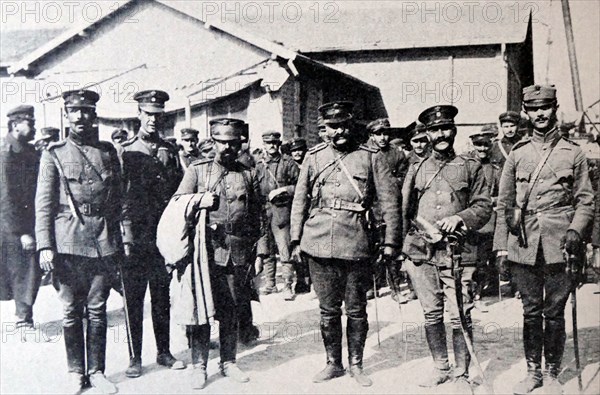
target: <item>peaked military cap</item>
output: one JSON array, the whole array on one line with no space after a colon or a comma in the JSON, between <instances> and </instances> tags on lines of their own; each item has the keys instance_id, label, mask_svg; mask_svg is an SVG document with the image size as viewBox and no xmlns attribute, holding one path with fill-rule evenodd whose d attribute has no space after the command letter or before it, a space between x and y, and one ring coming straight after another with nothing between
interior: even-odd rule
<instances>
[{"instance_id":1,"label":"peaked military cap","mask_svg":"<svg viewBox=\"0 0 600 395\"><path fill-rule=\"evenodd\" d=\"M281 133L280 132L269 130L271 131L266 131L262 133L262 140L265 142L271 142L280 141L281 137Z\"/></svg>"},{"instance_id":2,"label":"peaked military cap","mask_svg":"<svg viewBox=\"0 0 600 395\"><path fill-rule=\"evenodd\" d=\"M525 107L537 107L546 105L556 103L556 89L554 85L539 85L535 84L524 88L523 91L523 103Z\"/></svg>"},{"instance_id":3,"label":"peaked military cap","mask_svg":"<svg viewBox=\"0 0 600 395\"><path fill-rule=\"evenodd\" d=\"M192 138L197 138L199 134L199 131L195 129L191 128L183 128L185 129L181 129L180 134L181 132L181 139Z\"/></svg>"},{"instance_id":4,"label":"peaked military cap","mask_svg":"<svg viewBox=\"0 0 600 395\"><path fill-rule=\"evenodd\" d=\"M332 102L321 105L318 109L320 114L323 119L324 124L341 123L352 119L353 117L352 110L353 112L354 103L350 101L339 101L335 102Z\"/></svg>"},{"instance_id":5,"label":"peaked military cap","mask_svg":"<svg viewBox=\"0 0 600 395\"><path fill-rule=\"evenodd\" d=\"M291 141L290 146L290 151L305 150L307 149L307 143L305 139L301 138L295 138Z\"/></svg>"},{"instance_id":6,"label":"peaked military cap","mask_svg":"<svg viewBox=\"0 0 600 395\"><path fill-rule=\"evenodd\" d=\"M138 102L138 107L142 110L149 113L160 113L164 111L165 103L167 101L170 99L169 94L161 90L146 90L138 92L134 95L133 99Z\"/></svg>"},{"instance_id":7,"label":"peaked military cap","mask_svg":"<svg viewBox=\"0 0 600 395\"><path fill-rule=\"evenodd\" d=\"M210 121L210 125L211 137L217 140L224 141L239 140L243 131L245 127L245 122L239 119L231 118L217 118Z\"/></svg>"},{"instance_id":8,"label":"peaked military cap","mask_svg":"<svg viewBox=\"0 0 600 395\"><path fill-rule=\"evenodd\" d=\"M458 109L451 105L436 105L425 110L419 115L418 119L427 129L431 129L439 126L443 126L454 125L454 117L458 114Z\"/></svg>"},{"instance_id":9,"label":"peaked military cap","mask_svg":"<svg viewBox=\"0 0 600 395\"><path fill-rule=\"evenodd\" d=\"M380 118L375 120L368 123L366 127L367 131L370 133L375 133L383 129L390 130L391 126L388 118Z\"/></svg>"},{"instance_id":10,"label":"peaked military cap","mask_svg":"<svg viewBox=\"0 0 600 395\"><path fill-rule=\"evenodd\" d=\"M480 132L478 133L492 136L494 136L498 135L498 128L496 124L485 124L487 125L483 125Z\"/></svg>"},{"instance_id":11,"label":"peaked military cap","mask_svg":"<svg viewBox=\"0 0 600 395\"><path fill-rule=\"evenodd\" d=\"M120 137L121 138L125 138L126 140L128 136L128 132L126 130L122 129L115 129L111 135L111 139L113 139L113 140Z\"/></svg>"},{"instance_id":12,"label":"peaked military cap","mask_svg":"<svg viewBox=\"0 0 600 395\"><path fill-rule=\"evenodd\" d=\"M410 140L425 137L427 137L426 132L426 128L424 124L420 123L413 122L414 126L413 127L409 132L409 136Z\"/></svg>"},{"instance_id":13,"label":"peaked military cap","mask_svg":"<svg viewBox=\"0 0 600 395\"><path fill-rule=\"evenodd\" d=\"M99 94L97 92L90 90L72 90L64 92L62 96L64 100L66 108L81 108L79 107L96 109L96 104L100 98Z\"/></svg>"},{"instance_id":14,"label":"peaked military cap","mask_svg":"<svg viewBox=\"0 0 600 395\"><path fill-rule=\"evenodd\" d=\"M34 113L34 107L30 105L19 105L7 111L7 116L11 121L30 120L35 120Z\"/></svg>"},{"instance_id":15,"label":"peaked military cap","mask_svg":"<svg viewBox=\"0 0 600 395\"><path fill-rule=\"evenodd\" d=\"M499 120L501 122L512 122L516 124L518 124L521 118L520 114L518 112L512 111L508 111L501 114L500 113Z\"/></svg>"},{"instance_id":16,"label":"peaked military cap","mask_svg":"<svg viewBox=\"0 0 600 395\"><path fill-rule=\"evenodd\" d=\"M58 128L52 127L45 127L40 130L40 135L38 139L35 140L37 140L58 139L60 131Z\"/></svg>"},{"instance_id":17,"label":"peaked military cap","mask_svg":"<svg viewBox=\"0 0 600 395\"><path fill-rule=\"evenodd\" d=\"M209 151L213 149L215 144L213 140L211 139L204 139L198 142L198 149L201 151Z\"/></svg>"}]
</instances>

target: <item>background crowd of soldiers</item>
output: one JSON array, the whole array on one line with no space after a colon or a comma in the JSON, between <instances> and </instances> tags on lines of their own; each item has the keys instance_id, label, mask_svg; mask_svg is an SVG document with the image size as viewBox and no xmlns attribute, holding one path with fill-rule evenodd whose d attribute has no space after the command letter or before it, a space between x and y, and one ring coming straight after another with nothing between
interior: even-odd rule
<instances>
[{"instance_id":1,"label":"background crowd of soldiers","mask_svg":"<svg viewBox=\"0 0 600 395\"><path fill-rule=\"evenodd\" d=\"M89 384L105 394L118 391L104 375L106 340L106 302L112 287L124 297L130 361L125 375L132 378L142 375L143 302L149 286L157 364L181 370L187 366L170 353L170 318L185 326L192 357L192 388L205 387L211 322L219 321L220 372L241 383L250 379L236 364L237 341L248 344L260 337L259 329L253 325L251 299L278 292L286 302L314 288L319 301L326 367L312 379L320 383L349 373L362 387L373 384L361 367L368 328L366 304L386 282L400 305L418 297L424 313L426 337L435 367L420 385L430 388L451 380L458 393L471 393L469 366L474 358L471 312L485 294L501 294L501 280L511 280L511 291L522 298L524 309L524 344L528 376L515 387L516 394L526 394L541 386L548 394L561 392L558 376L565 340L564 309L594 223L593 244L598 262L599 204L595 200L583 150L558 133L556 89L537 85L523 89L524 118L512 110L499 115L501 135L488 127L470 136L474 151L459 155L454 150L456 106L438 105L423 111L416 122L405 128L393 128L387 119L378 119L363 125L355 120L352 102L331 102L319 107L318 134L323 142L309 149L304 138L295 138L284 145L280 130L262 132L262 149L249 150L248 124L236 118L218 118L210 121L210 138L199 141L197 129L183 128L179 144L161 136L167 92L152 90L136 93L140 129L131 139L126 130L114 130L113 144L99 140L95 125L98 94L87 89L63 93L69 136L59 141L59 129L45 127L35 141L34 107L22 104L8 112L8 134L2 138L1 231L2 237L1 300L15 300L17 326L33 327L33 307L44 272L50 274L64 308L63 326L69 375L65 391L76 393ZM184 259L169 259L171 252L157 239L162 220L182 223ZM443 309L450 314L455 366L449 365ZM347 317L348 370L342 364L342 303ZM174 275L181 286L171 309L170 283ZM254 278L262 274L262 288L256 289ZM275 279L279 268L283 284L280 290ZM403 281L408 283L408 292L400 292Z\"/></svg>"}]
</instances>

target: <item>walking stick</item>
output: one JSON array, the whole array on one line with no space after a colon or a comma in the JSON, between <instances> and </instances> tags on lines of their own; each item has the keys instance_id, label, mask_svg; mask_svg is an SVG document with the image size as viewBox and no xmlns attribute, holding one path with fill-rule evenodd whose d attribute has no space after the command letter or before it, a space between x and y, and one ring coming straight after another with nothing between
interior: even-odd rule
<instances>
[{"instance_id":1,"label":"walking stick","mask_svg":"<svg viewBox=\"0 0 600 395\"><path fill-rule=\"evenodd\" d=\"M122 266L120 262L118 262L117 265L119 272L120 282L122 293L123 305L125 320L128 346L131 357L135 357L132 341L131 329L126 292L124 281Z\"/></svg>"},{"instance_id":2,"label":"walking stick","mask_svg":"<svg viewBox=\"0 0 600 395\"><path fill-rule=\"evenodd\" d=\"M577 301L576 292L579 284L580 276L578 265L576 265L577 256L574 254L570 254L565 251L563 253L566 263L566 270L572 282L571 287L571 300L572 314L573 336L575 361L578 380L579 393L583 393L583 384L582 380L578 338L577 317Z\"/></svg>"}]
</instances>

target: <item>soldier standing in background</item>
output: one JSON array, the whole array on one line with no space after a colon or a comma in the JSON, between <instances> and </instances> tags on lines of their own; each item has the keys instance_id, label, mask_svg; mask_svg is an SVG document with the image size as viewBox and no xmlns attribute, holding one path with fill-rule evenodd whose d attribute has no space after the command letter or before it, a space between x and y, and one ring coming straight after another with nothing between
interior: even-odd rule
<instances>
[{"instance_id":1,"label":"soldier standing in background","mask_svg":"<svg viewBox=\"0 0 600 395\"><path fill-rule=\"evenodd\" d=\"M481 228L471 235L477 239L473 241L477 246L477 267L473 276L474 296L475 307L483 312L487 312L487 309L481 300L484 289L490 294L497 294L499 285L498 274L496 269L493 251L493 239L496 217L495 210L491 216L489 221ZM488 190L492 203L492 207L495 209L498 194L499 181L502 169L500 165L491 162L490 155L493 144L493 135L486 130L481 131L471 135L470 138L475 149L470 154L481 162L482 170L485 177Z\"/></svg>"},{"instance_id":2,"label":"soldier standing in background","mask_svg":"<svg viewBox=\"0 0 600 395\"><path fill-rule=\"evenodd\" d=\"M409 132L408 140L412 149L407 156L407 159L410 165L414 165L425 159L430 155L431 151L430 143L425 128L425 126L419 123Z\"/></svg>"},{"instance_id":3,"label":"soldier standing in background","mask_svg":"<svg viewBox=\"0 0 600 395\"><path fill-rule=\"evenodd\" d=\"M116 393L116 387L104 376L107 327L106 303L111 287L111 278L122 252L121 226L121 188L120 167L117 152L111 143L98 140L95 108L99 95L94 91L81 90L64 92L65 110L70 130L69 137L51 145L42 154L40 165L43 171L39 173L35 203L37 248L40 254L40 266L46 272L53 271L53 282L63 306L63 331L66 348L69 377L65 390L71 393L79 393L86 384L86 373L92 386L102 393ZM84 338L84 317L87 322L87 333Z\"/></svg>"},{"instance_id":4,"label":"soldier standing in background","mask_svg":"<svg viewBox=\"0 0 600 395\"><path fill-rule=\"evenodd\" d=\"M200 158L200 153L198 149L198 137L199 131L195 129L189 128L185 128L180 131L181 137L181 142L182 148L179 152L179 157L181 165L184 171L188 168L190 164Z\"/></svg>"},{"instance_id":5,"label":"soldier standing in background","mask_svg":"<svg viewBox=\"0 0 600 395\"><path fill-rule=\"evenodd\" d=\"M34 206L39 160L34 148L29 143L35 135L35 127L34 108L29 105L20 105L8 111L8 133L0 138L0 168L2 175L0 182L0 245L1 249L0 270L0 300L15 300L16 328L33 328L33 306L39 289L41 273L35 258L36 246L34 236L35 213Z\"/></svg>"},{"instance_id":6,"label":"soldier standing in background","mask_svg":"<svg viewBox=\"0 0 600 395\"><path fill-rule=\"evenodd\" d=\"M291 206L296 183L298 179L299 169L291 157L281 154L280 150L281 140L281 133L274 131L267 131L262 134L265 156L257 165L256 169L260 185L260 189L266 211L269 243L269 256L266 260L264 267L265 287L260 291L263 295L277 292L276 281L276 251L279 255L284 283L282 292L284 300L294 300L294 294L292 287L294 272L293 264L290 260L290 218ZM306 289L305 279L298 277L297 282L304 283Z\"/></svg>"},{"instance_id":7,"label":"soldier standing in background","mask_svg":"<svg viewBox=\"0 0 600 395\"><path fill-rule=\"evenodd\" d=\"M377 155L382 157L382 162L387 164L394 179L394 186L399 192L407 170L408 163L403 152L391 146L390 141L393 130L387 118L382 118L373 121L368 124L366 128L369 135L369 139L367 146L378 150ZM375 280L367 293L367 299L373 299L380 288L386 283L385 265L377 265L378 272L374 273ZM373 203L373 226L377 229L383 229L385 225L381 208L376 198ZM397 298L401 298L400 303L406 303L407 301L403 295L393 295ZM378 232L377 237L382 239L385 235L382 232ZM376 240L381 244L384 240Z\"/></svg>"},{"instance_id":8,"label":"soldier standing in background","mask_svg":"<svg viewBox=\"0 0 600 395\"><path fill-rule=\"evenodd\" d=\"M40 130L40 137L35 139L33 143L35 147L36 151L40 152L40 156L42 150L45 150L50 143L59 141L59 135L60 131L58 128L50 127L45 127Z\"/></svg>"},{"instance_id":9,"label":"soldier standing in background","mask_svg":"<svg viewBox=\"0 0 600 395\"><path fill-rule=\"evenodd\" d=\"M307 152L307 144L305 139L301 138L294 138L290 144L290 153L293 160L294 160L298 167L301 167Z\"/></svg>"},{"instance_id":10,"label":"soldier standing in background","mask_svg":"<svg viewBox=\"0 0 600 395\"><path fill-rule=\"evenodd\" d=\"M419 384L424 387L434 387L451 379L444 321L444 304L446 304L451 320L455 365L453 373L453 383L458 393L471 393L468 368L471 360L465 337L473 338L472 325L470 312L473 307L471 292L471 282L477 257L477 247L472 240L465 240L461 253L464 270L461 277L462 293L457 293L452 267L456 263L445 237L434 242L429 240L434 235L427 235L414 224L428 222L433 229L438 228L442 235L453 235L456 231L480 229L489 219L492 211L490 198L481 166L478 160L469 156L456 155L453 147L457 130L453 120L458 111L454 106L442 105L429 108L420 114L419 121L424 124L433 150L431 156L418 164L409 168L402 191L402 206L404 242L403 252L409 259L405 260L406 269L411 279L424 313L426 338L434 361L434 373ZM465 322L462 322L458 308L458 298L462 298Z\"/></svg>"},{"instance_id":11,"label":"soldier standing in background","mask_svg":"<svg viewBox=\"0 0 600 395\"><path fill-rule=\"evenodd\" d=\"M502 167L513 147L517 142L523 138L523 134L522 130L519 130L519 125L521 121L521 117L519 113L514 111L508 111L500 114L499 119L502 132L502 138L497 139L491 150L490 157L490 161L493 163L498 164Z\"/></svg>"},{"instance_id":12,"label":"soldier standing in background","mask_svg":"<svg viewBox=\"0 0 600 395\"><path fill-rule=\"evenodd\" d=\"M157 90L139 91L134 97L138 104L138 114L141 124L138 134L131 139L122 144L121 158L125 188L124 205L124 218L130 231L125 237L125 253L128 258L123 269L123 277L130 319L131 342L133 353L130 357L130 363L126 373L127 377L139 377L142 373L142 349L144 300L147 287L151 288L152 320L157 349L156 363L174 369L185 369L185 363L174 358L170 351L170 285L171 277L166 268L156 245L156 231L160 217L177 187L182 177L177 151L160 137L160 130L164 113L164 104L169 98L168 93Z\"/></svg>"},{"instance_id":13,"label":"soldier standing in background","mask_svg":"<svg viewBox=\"0 0 600 395\"><path fill-rule=\"evenodd\" d=\"M523 106L534 129L532 138L514 145L504 166L500 182L497 210L498 216L494 240L494 250L498 252L499 265L502 269L508 259L512 278L521 294L523 306L523 340L528 372L526 378L514 387L514 394L526 394L543 385L542 393L551 394L563 393L558 378L566 339L564 311L574 280L567 274L564 253L579 256L583 247L582 238L584 231L591 223L594 213L594 196L588 173L587 160L580 147L559 135L556 117L558 106L555 86L532 85L523 89ZM508 229L507 214L514 207L519 208L522 218L517 229ZM541 368L542 350L545 358L545 368L543 376Z\"/></svg>"},{"instance_id":14,"label":"soldier standing in background","mask_svg":"<svg viewBox=\"0 0 600 395\"><path fill-rule=\"evenodd\" d=\"M371 209L375 197L379 202L386 226L383 242L383 255L388 259L395 259L400 243L399 193L389 167L375 149L359 145L353 118L351 102L335 102L322 105L319 109L332 143L322 143L310 149L301 170L292 207L291 236L294 260L298 262L304 257L308 260L314 288L319 300L321 320L320 326L327 358L327 366L313 378L313 382L324 382L343 375L342 356L342 303L344 303L347 319L347 334L350 375L362 386L371 386L373 381L362 370L363 353L368 330L366 293L370 283L372 257L374 244L367 221L367 211Z\"/></svg>"},{"instance_id":15,"label":"soldier standing in background","mask_svg":"<svg viewBox=\"0 0 600 395\"><path fill-rule=\"evenodd\" d=\"M175 195L199 194L197 202L198 208L208 209L206 236L211 276L211 283L216 312L215 318L219 321L220 360L219 368L222 374L240 383L249 382L249 377L239 369L236 362L238 327L251 328L251 290L248 278L255 264L257 274L262 270L262 259L266 253L266 239L264 235L264 217L261 206L259 181L255 170L250 168L239 162L238 155L241 145L240 135L244 124L241 120L230 118L219 118L210 121L211 134L216 146L216 157L212 159L201 159L190 165ZM202 388L205 384L208 359L210 331L210 325L195 325L188 329L194 367L198 372L194 372L194 388ZM257 255L255 261L250 262L253 255Z\"/></svg>"},{"instance_id":16,"label":"soldier standing in background","mask_svg":"<svg viewBox=\"0 0 600 395\"><path fill-rule=\"evenodd\" d=\"M126 130L122 129L116 129L112 132L111 137L111 139L115 147L120 147L122 143L126 141L128 138L128 133Z\"/></svg>"}]
</instances>

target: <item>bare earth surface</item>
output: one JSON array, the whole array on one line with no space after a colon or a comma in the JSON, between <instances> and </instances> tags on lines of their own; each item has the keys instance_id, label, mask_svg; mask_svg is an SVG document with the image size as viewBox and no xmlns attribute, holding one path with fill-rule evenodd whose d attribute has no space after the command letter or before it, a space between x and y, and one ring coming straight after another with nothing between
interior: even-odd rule
<instances>
[{"instance_id":1,"label":"bare earth surface","mask_svg":"<svg viewBox=\"0 0 600 395\"><path fill-rule=\"evenodd\" d=\"M377 302L380 346L378 342L375 301L369 301L368 309L370 328L365 350L364 367L375 383L371 388L361 388L348 375L322 384L313 384L310 378L325 366L324 351L318 327L318 301L313 293L298 296L294 302L285 302L279 293L261 297L261 303L253 303L255 323L261 328L261 338L250 347L240 346L238 350L238 364L252 377L248 384L239 384L221 376L218 371L218 350L211 350L208 369L209 383L203 391L193 391L190 385L191 369L171 371L155 364L156 351L151 324L149 295L146 304L143 353L144 374L138 379L128 379L123 375L129 361L121 297L113 291L109 300L109 321L106 374L117 386L121 394L256 393L383 394L447 394L453 389L447 383L434 389L419 388L417 383L432 367L424 334L422 313L418 301L412 301L400 308L390 297L388 288L384 288ZM61 328L61 306L53 287L45 286L41 290L33 312L38 329L24 333L14 330L14 302L0 302L1 337L0 350L0 394L61 394L66 372L66 360ZM474 310L476 353L496 394L507 394L526 372L521 340L522 310L520 299L487 297L488 313ZM578 291L579 338L584 394L600 394L600 287L589 283ZM560 378L566 394L579 394L574 358L571 317L571 305L569 301L566 316L568 337ZM171 346L173 354L189 363L190 357L183 329L172 323ZM471 373L476 394L493 393L484 384L473 363ZM215 325L212 332L215 340L218 332ZM95 389L88 389L84 394L93 394Z\"/></svg>"}]
</instances>

